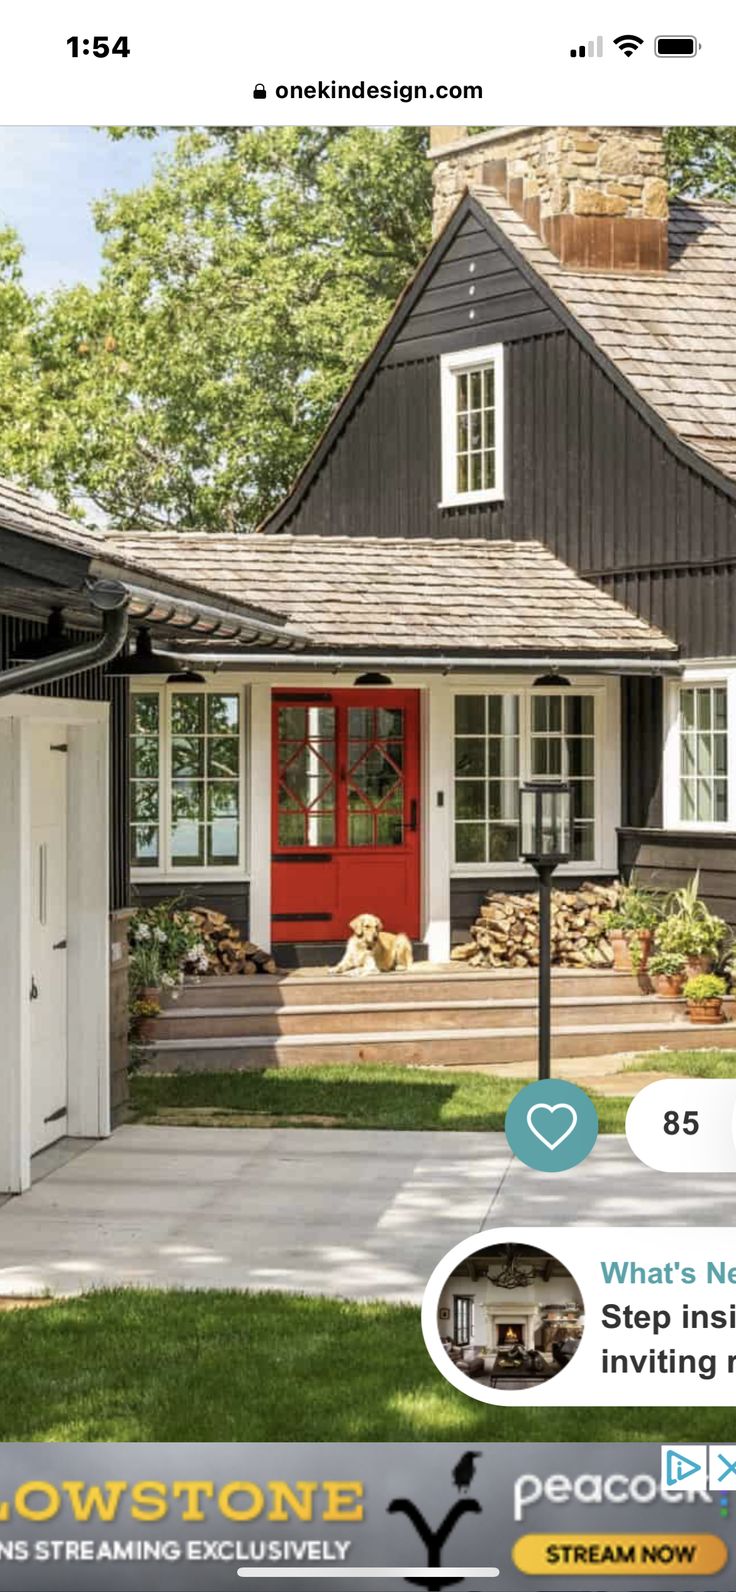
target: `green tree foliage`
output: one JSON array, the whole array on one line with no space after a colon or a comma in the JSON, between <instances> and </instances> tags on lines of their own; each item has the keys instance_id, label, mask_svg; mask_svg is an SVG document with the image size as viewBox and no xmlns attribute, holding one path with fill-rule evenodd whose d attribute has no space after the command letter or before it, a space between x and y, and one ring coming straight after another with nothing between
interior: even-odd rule
<instances>
[{"instance_id":1,"label":"green tree foliage","mask_svg":"<svg viewBox=\"0 0 736 1592\"><path fill-rule=\"evenodd\" d=\"M696 197L705 194L718 198L732 200L736 197L736 127L676 127L665 130L665 149L671 189L674 194Z\"/></svg>"},{"instance_id":2,"label":"green tree foliage","mask_svg":"<svg viewBox=\"0 0 736 1592\"><path fill-rule=\"evenodd\" d=\"M116 525L251 529L285 491L426 249L430 234L431 187L426 154L426 128L286 128L189 130L179 134L173 152L159 158L150 184L132 193L107 197L94 207L105 255L98 289L77 286L31 302L23 292L17 242L0 233L1 470L53 491L65 507L86 496Z\"/></svg>"},{"instance_id":3,"label":"green tree foliage","mask_svg":"<svg viewBox=\"0 0 736 1592\"><path fill-rule=\"evenodd\" d=\"M252 530L287 489L429 244L432 203L425 128L206 128L182 130L172 151L159 156L151 182L133 193L108 196L95 206L95 221L103 242L103 264L98 287L74 286L47 297L30 298L23 286L21 245L12 232L0 229L0 471L52 492L69 510L85 499L106 515L113 526ZM736 198L736 128L673 128L665 133L672 192ZM115 128L110 136L155 136L156 130Z\"/></svg>"}]
</instances>

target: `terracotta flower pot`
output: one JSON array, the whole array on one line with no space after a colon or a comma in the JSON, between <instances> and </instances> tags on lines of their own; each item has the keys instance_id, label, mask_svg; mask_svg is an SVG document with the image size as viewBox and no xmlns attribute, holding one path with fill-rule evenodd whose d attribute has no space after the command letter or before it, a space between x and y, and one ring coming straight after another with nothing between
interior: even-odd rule
<instances>
[{"instance_id":1,"label":"terracotta flower pot","mask_svg":"<svg viewBox=\"0 0 736 1592\"><path fill-rule=\"evenodd\" d=\"M684 974L675 975L659 974L653 976L655 992L662 999L676 999L681 996L685 978Z\"/></svg>"},{"instance_id":2,"label":"terracotta flower pot","mask_svg":"<svg viewBox=\"0 0 736 1592\"><path fill-rule=\"evenodd\" d=\"M625 933L620 930L609 930L608 937L613 953L613 967L615 971L631 973L632 965L628 939Z\"/></svg>"},{"instance_id":3,"label":"terracotta flower pot","mask_svg":"<svg viewBox=\"0 0 736 1592\"><path fill-rule=\"evenodd\" d=\"M697 956L690 956L686 959L687 967L686 977L691 978L701 974L711 972L713 965L713 956L705 954Z\"/></svg>"},{"instance_id":4,"label":"terracotta flower pot","mask_svg":"<svg viewBox=\"0 0 736 1592\"><path fill-rule=\"evenodd\" d=\"M156 1019L152 1017L147 1017L139 1020L137 1027L137 1033L136 1037L141 1044L150 1044L154 1042L156 1038Z\"/></svg>"},{"instance_id":5,"label":"terracotta flower pot","mask_svg":"<svg viewBox=\"0 0 736 1592\"><path fill-rule=\"evenodd\" d=\"M725 1019L722 1009L722 996L699 1002L688 1002L688 1015L692 1023L722 1023Z\"/></svg>"},{"instance_id":6,"label":"terracotta flower pot","mask_svg":"<svg viewBox=\"0 0 736 1592\"><path fill-rule=\"evenodd\" d=\"M651 951L653 937L651 930L631 931L611 930L608 935L613 951L614 960L613 965L615 971L645 973ZM639 943L641 954L635 967L631 952L632 943Z\"/></svg>"},{"instance_id":7,"label":"terracotta flower pot","mask_svg":"<svg viewBox=\"0 0 736 1592\"><path fill-rule=\"evenodd\" d=\"M161 1001L161 989L157 986L148 986L142 988L140 997L142 1001L149 1002L160 1007Z\"/></svg>"}]
</instances>

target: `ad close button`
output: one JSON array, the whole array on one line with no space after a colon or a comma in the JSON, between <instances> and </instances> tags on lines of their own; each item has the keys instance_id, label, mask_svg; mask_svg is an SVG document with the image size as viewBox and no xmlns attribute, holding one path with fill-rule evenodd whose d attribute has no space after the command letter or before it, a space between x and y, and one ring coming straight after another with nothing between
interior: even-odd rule
<instances>
[{"instance_id":1,"label":"ad close button","mask_svg":"<svg viewBox=\"0 0 736 1592\"><path fill-rule=\"evenodd\" d=\"M524 1574L538 1576L654 1576L690 1576L713 1575L724 1568L728 1559L728 1551L722 1539L710 1534L661 1535L644 1533L602 1534L531 1534L521 1537L514 1545L512 1556L515 1567Z\"/></svg>"}]
</instances>

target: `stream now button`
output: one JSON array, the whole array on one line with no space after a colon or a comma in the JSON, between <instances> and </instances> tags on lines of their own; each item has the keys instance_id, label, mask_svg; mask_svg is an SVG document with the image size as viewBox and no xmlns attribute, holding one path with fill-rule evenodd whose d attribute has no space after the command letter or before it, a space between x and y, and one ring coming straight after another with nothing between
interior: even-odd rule
<instances>
[{"instance_id":1,"label":"stream now button","mask_svg":"<svg viewBox=\"0 0 736 1592\"><path fill-rule=\"evenodd\" d=\"M570 1533L566 1534L528 1534L517 1540L512 1551L513 1562L518 1570L529 1576L599 1576L668 1576L711 1576L724 1568L729 1557L725 1541L713 1535L696 1533L676 1534L626 1533L602 1535Z\"/></svg>"}]
</instances>

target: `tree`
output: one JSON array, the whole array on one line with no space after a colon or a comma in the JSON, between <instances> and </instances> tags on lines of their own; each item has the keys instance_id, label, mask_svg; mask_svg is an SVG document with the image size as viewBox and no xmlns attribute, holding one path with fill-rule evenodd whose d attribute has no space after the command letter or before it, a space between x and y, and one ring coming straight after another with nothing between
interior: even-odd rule
<instances>
[{"instance_id":1,"label":"tree","mask_svg":"<svg viewBox=\"0 0 736 1592\"><path fill-rule=\"evenodd\" d=\"M721 199L736 199L736 127L676 127L665 130L665 150L672 194L696 197L706 194Z\"/></svg>"},{"instance_id":2,"label":"tree","mask_svg":"<svg viewBox=\"0 0 736 1592\"><path fill-rule=\"evenodd\" d=\"M133 193L108 197L93 208L103 243L103 265L97 289L76 285L46 299L29 297L22 284L22 247L12 232L0 230L0 471L50 491L72 513L86 499L114 526L251 530L285 493L430 242L431 193L425 128L207 128L182 130L171 152L159 157L151 182ZM677 128L666 130L665 147L673 192L736 198L736 128ZM135 130L119 128L111 136L131 136Z\"/></svg>"},{"instance_id":3,"label":"tree","mask_svg":"<svg viewBox=\"0 0 736 1592\"><path fill-rule=\"evenodd\" d=\"M426 128L286 128L188 130L179 135L173 153L160 158L149 185L97 203L94 218L105 243L99 288L73 287L31 306L31 326L23 323L23 356L32 369L32 452L29 448L28 407L11 400L0 444L0 468L53 491L65 507L86 495L115 525L251 529L286 490L429 243L432 189L426 158Z\"/></svg>"}]
</instances>

